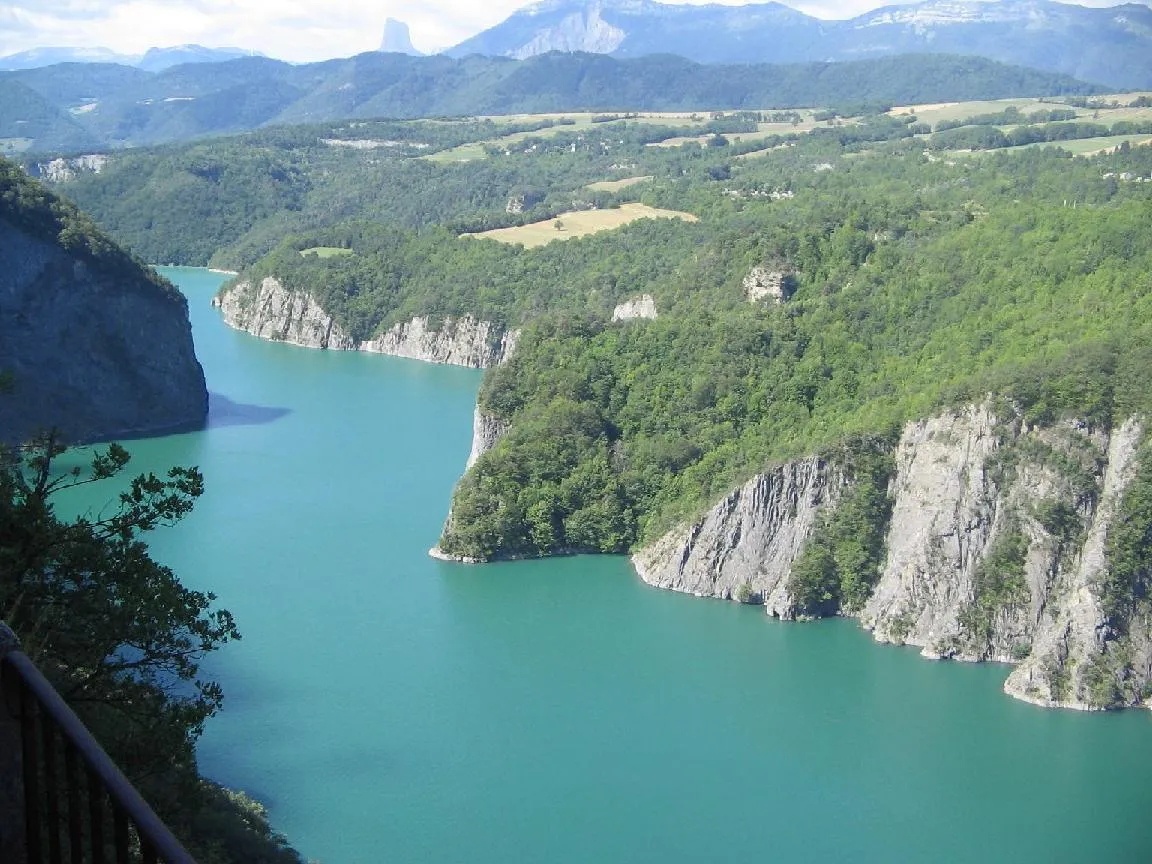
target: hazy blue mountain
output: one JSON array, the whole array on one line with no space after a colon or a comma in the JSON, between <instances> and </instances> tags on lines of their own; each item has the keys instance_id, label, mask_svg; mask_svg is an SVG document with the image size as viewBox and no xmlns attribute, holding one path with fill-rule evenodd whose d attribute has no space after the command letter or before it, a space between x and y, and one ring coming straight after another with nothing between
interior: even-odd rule
<instances>
[{"instance_id":1,"label":"hazy blue mountain","mask_svg":"<svg viewBox=\"0 0 1152 864\"><path fill-rule=\"evenodd\" d=\"M1152 88L1152 10L1147 5L1129 4L1107 8L1092 8L1042 0L936 0L875 10L847 21L822 21L775 2L742 6L701 6L667 5L646 0L544 0L516 12L505 21L447 51L452 56L479 54L523 58L554 50L580 50L631 57L655 53L675 53L703 63L788 62L811 60L844 60L917 52L969 54L1059 72L1121 88Z\"/></svg>"},{"instance_id":2,"label":"hazy blue mountain","mask_svg":"<svg viewBox=\"0 0 1152 864\"><path fill-rule=\"evenodd\" d=\"M163 48L151 48L142 55L119 54L106 48L45 47L32 49L0 58L0 71L9 71L39 68L61 63L95 63L134 66L154 73L174 66L187 63L214 63L249 56L263 56L256 52L239 48L209 48L194 44Z\"/></svg>"},{"instance_id":3,"label":"hazy blue mountain","mask_svg":"<svg viewBox=\"0 0 1152 864\"><path fill-rule=\"evenodd\" d=\"M150 48L134 65L147 71L158 72L181 64L200 63L216 63L239 58L263 55L258 52L234 47L208 48L194 43L166 48Z\"/></svg>"},{"instance_id":4,"label":"hazy blue mountain","mask_svg":"<svg viewBox=\"0 0 1152 864\"><path fill-rule=\"evenodd\" d=\"M218 63L184 64L156 73L110 64L67 64L0 74L0 147L9 152L74 151L145 145L242 131L272 124L309 123L348 118L399 118L566 111L757 109L887 102L895 104L1024 96L1101 93L1101 89L1070 77L956 55L908 55L849 62L767 65L703 65L669 54L623 60L601 54L555 52L521 61L472 55L461 59L370 52L351 58L298 66L258 56Z\"/></svg>"},{"instance_id":5,"label":"hazy blue mountain","mask_svg":"<svg viewBox=\"0 0 1152 864\"><path fill-rule=\"evenodd\" d=\"M132 65L139 57L132 55L119 54L103 47L87 48L63 47L38 47L25 51L0 57L0 70L6 71L36 68L61 63L75 62L82 63L114 63Z\"/></svg>"},{"instance_id":6,"label":"hazy blue mountain","mask_svg":"<svg viewBox=\"0 0 1152 864\"><path fill-rule=\"evenodd\" d=\"M389 17L386 20L384 34L379 51L405 54L415 56L423 56L421 52L414 48L411 42L408 24Z\"/></svg>"}]
</instances>

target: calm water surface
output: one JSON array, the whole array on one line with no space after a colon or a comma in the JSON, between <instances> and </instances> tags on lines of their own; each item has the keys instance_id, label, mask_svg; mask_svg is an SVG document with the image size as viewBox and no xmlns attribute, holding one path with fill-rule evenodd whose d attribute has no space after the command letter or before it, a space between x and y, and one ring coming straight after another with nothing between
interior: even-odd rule
<instances>
[{"instance_id":1,"label":"calm water surface","mask_svg":"<svg viewBox=\"0 0 1152 864\"><path fill-rule=\"evenodd\" d=\"M185 523L161 533L153 545L190 585L212 589L236 616L245 639L222 650L208 665L227 690L226 709L210 723L199 750L205 773L267 802L274 821L308 857L330 864L350 862L742 862L746 861L1021 862L1152 861L1152 719L1145 712L1104 716L1042 711L1000 693L1005 667L928 663L909 650L875 645L852 621L781 625L749 608L655 591L638 582L624 559L591 557L468 568L428 559L468 447L478 372L377 356L311 351L266 342L225 328L207 302L221 279L203 270L168 270L190 298L197 346L213 396L213 425L205 432L132 443L137 469L197 463L209 489Z\"/></svg>"}]
</instances>

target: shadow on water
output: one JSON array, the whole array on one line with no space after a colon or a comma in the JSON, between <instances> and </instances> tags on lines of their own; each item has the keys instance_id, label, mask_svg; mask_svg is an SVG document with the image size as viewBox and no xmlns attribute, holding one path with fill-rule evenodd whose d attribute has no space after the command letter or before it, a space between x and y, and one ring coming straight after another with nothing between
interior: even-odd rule
<instances>
[{"instance_id":1,"label":"shadow on water","mask_svg":"<svg viewBox=\"0 0 1152 864\"><path fill-rule=\"evenodd\" d=\"M209 393L209 403L208 428L216 428L230 426L262 425L278 421L292 412L290 408L264 406L234 401L219 393Z\"/></svg>"}]
</instances>

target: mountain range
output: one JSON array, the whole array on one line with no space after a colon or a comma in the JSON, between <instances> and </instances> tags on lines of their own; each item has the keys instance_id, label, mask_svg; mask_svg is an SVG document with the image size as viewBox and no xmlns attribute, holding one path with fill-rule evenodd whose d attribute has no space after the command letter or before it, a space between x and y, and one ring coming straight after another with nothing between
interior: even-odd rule
<instances>
[{"instance_id":1,"label":"mountain range","mask_svg":"<svg viewBox=\"0 0 1152 864\"><path fill-rule=\"evenodd\" d=\"M544 0L519 10L500 23L441 53L458 59L472 54L523 59L555 51L602 53L625 59L655 54L674 54L700 63L721 64L848 61L910 53L947 53L985 57L1006 63L1057 72L1118 89L1152 89L1152 8L1139 2L1101 8L1042 0L933 0L879 8L847 20L821 20L775 1L738 6L669 4L645 0ZM121 55L103 48L39 48L0 58L0 70L26 69L64 62L115 63L157 72L185 63L211 63L260 54L242 49L188 45L151 49L143 55ZM405 23L388 18L379 51L416 55Z\"/></svg>"},{"instance_id":2,"label":"mountain range","mask_svg":"<svg viewBox=\"0 0 1152 864\"><path fill-rule=\"evenodd\" d=\"M663 4L647 0L544 0L521 9L501 23L446 51L453 57L471 54L524 58L552 51L588 51L627 57L669 52L703 63L778 63L859 59L913 52L937 52L974 55L1061 73L1119 88L1152 88L1152 8L1132 3L1106 8L1093 8L1042 0L935 0L880 8L848 20L828 22L775 2L739 6Z\"/></svg>"},{"instance_id":3,"label":"mountain range","mask_svg":"<svg viewBox=\"0 0 1152 864\"><path fill-rule=\"evenodd\" d=\"M624 59L595 54L554 52L521 61L473 56L460 59L371 52L351 58L297 66L257 56L211 64L185 64L156 73L114 64L67 64L0 74L0 152L87 152L240 132L262 126L321 122L349 118L402 118L572 111L686 111L914 103L1027 96L1101 93L1102 89L1063 75L1010 66L981 58L950 55L906 55L849 62L772 65L701 65L670 54Z\"/></svg>"},{"instance_id":4,"label":"mountain range","mask_svg":"<svg viewBox=\"0 0 1152 864\"><path fill-rule=\"evenodd\" d=\"M62 63L111 63L135 67L152 72L158 72L178 65L192 63L212 63L252 56L263 56L259 52L238 48L208 48L194 43L164 48L150 48L144 54L136 55L119 54L106 48L47 47L35 48L0 58L0 70L7 71L30 69Z\"/></svg>"}]
</instances>

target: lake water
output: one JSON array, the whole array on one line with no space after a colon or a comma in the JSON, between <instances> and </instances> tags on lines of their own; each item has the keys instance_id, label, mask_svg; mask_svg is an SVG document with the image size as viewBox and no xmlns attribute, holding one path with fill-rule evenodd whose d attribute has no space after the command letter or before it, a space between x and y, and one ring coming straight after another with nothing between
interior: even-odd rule
<instances>
[{"instance_id":1,"label":"lake water","mask_svg":"<svg viewBox=\"0 0 1152 864\"><path fill-rule=\"evenodd\" d=\"M639 583L625 559L589 557L469 567L428 558L468 451L472 408L481 373L377 356L313 351L267 342L227 329L207 303L221 278L201 270L167 270L190 298L197 346L214 399L213 425L204 432L131 443L136 469L195 463L206 475L207 491L188 520L154 538L155 551L193 587L214 589L245 635L206 664L226 689L225 709L209 723L199 751L206 774L264 800L276 824L306 856L328 864L355 862L660 862L826 861L845 862L1138 862L1152 860L1152 719L1145 711L1102 716L1046 711L1011 700L999 690L1007 668L926 662L910 649L876 645L851 621L779 624L752 608L661 592Z\"/></svg>"}]
</instances>

